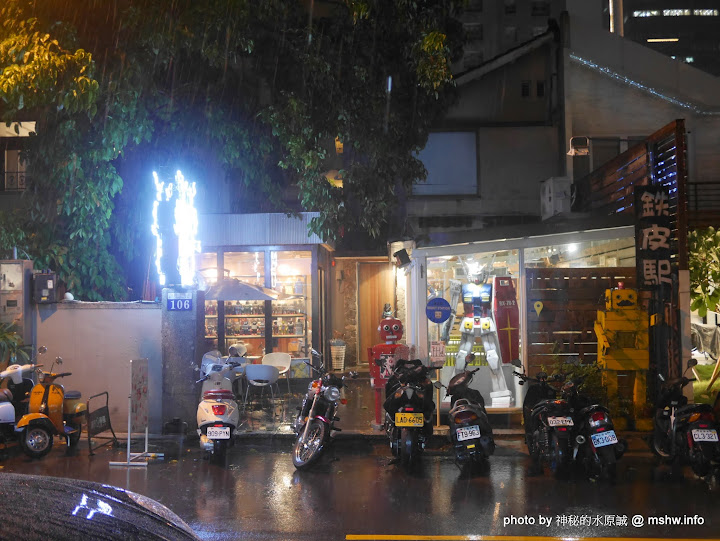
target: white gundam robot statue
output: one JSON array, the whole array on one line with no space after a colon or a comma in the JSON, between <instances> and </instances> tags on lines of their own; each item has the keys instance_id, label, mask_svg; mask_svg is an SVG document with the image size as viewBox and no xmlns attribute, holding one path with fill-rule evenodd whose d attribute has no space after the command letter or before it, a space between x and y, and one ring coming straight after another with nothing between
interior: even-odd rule
<instances>
[{"instance_id":1,"label":"white gundam robot statue","mask_svg":"<svg viewBox=\"0 0 720 541\"><path fill-rule=\"evenodd\" d=\"M491 276L494 260L494 256L491 263L473 270L460 258L469 281L465 284L456 280L450 280L451 307L457 307L462 295L463 311L463 318L460 323L461 339L456 357L455 368L456 374L465 370L468 357L478 336L481 340L489 370L492 387L490 395L492 407L510 407L514 402L512 392L508 389L502 365L518 357L519 317L514 287L510 277ZM443 327L441 338L446 344L455 320L456 314L454 309ZM503 326L498 335L498 323Z\"/></svg>"}]
</instances>

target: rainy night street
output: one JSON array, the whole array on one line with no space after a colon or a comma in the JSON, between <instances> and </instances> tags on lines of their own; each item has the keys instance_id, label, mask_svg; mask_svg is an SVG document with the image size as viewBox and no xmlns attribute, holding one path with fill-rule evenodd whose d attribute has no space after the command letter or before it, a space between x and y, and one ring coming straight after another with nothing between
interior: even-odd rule
<instances>
[{"instance_id":1,"label":"rainy night street","mask_svg":"<svg viewBox=\"0 0 720 541\"><path fill-rule=\"evenodd\" d=\"M161 501L192 526L201 538L213 540L247 539L260 540L391 539L397 535L460 536L583 536L665 538L720 538L720 527L715 520L717 496L715 489L686 470L681 483L658 477L654 457L644 452L634 452L620 461L617 484L597 483L579 479L556 481L549 476L527 476L528 461L519 441L501 441L488 473L465 479L444 449L428 450L422 470L412 476L390 462L389 452L382 439L352 438L339 440L313 471L297 472L290 461L291 440L245 439L232 449L225 466L203 460L196 446L169 441L164 442L165 459L151 462L146 469L109 466L111 460L123 460L123 450L106 447L90 458L86 447L80 446L77 456L66 456L64 446L58 446L43 460L31 461L18 452L0 463L4 472L31 473L98 481L129 489ZM647 525L649 519L666 516L683 518L685 525ZM639 528L632 525L634 515L641 515L645 524Z\"/></svg>"}]
</instances>

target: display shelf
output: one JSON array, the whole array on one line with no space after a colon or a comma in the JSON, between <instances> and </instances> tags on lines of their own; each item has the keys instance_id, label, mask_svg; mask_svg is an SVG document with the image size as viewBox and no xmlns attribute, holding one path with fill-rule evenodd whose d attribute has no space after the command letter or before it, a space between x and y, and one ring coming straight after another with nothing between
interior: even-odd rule
<instances>
[{"instance_id":1,"label":"display shelf","mask_svg":"<svg viewBox=\"0 0 720 541\"><path fill-rule=\"evenodd\" d=\"M224 343L227 347L234 341L243 341L247 344L252 344L255 351L271 347L276 351L288 351L295 356L299 355L301 350L307 349L310 338L310 296L306 296L309 292L307 286L308 282L306 277L292 279L290 283L280 280L276 289L290 296L270 303L262 301L225 301L223 315L218 314L219 305L218 301L207 301L205 305L206 341L218 341L218 329L223 335ZM280 340L271 343L271 338ZM272 329L266 329L266 325L270 325Z\"/></svg>"}]
</instances>

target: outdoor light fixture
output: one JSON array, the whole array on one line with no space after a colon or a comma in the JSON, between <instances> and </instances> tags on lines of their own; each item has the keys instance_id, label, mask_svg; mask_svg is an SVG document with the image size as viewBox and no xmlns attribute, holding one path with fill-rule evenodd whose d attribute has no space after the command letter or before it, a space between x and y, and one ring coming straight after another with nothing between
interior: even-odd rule
<instances>
[{"instance_id":1,"label":"outdoor light fixture","mask_svg":"<svg viewBox=\"0 0 720 541\"><path fill-rule=\"evenodd\" d=\"M577 136L575 137L571 137L569 143L570 149L567 153L567 155L572 156L584 156L589 154L589 138L585 136Z\"/></svg>"},{"instance_id":2,"label":"outdoor light fixture","mask_svg":"<svg viewBox=\"0 0 720 541\"><path fill-rule=\"evenodd\" d=\"M411 263L410 257L405 249L401 249L393 254L395 258L395 263L398 268L403 268L409 266Z\"/></svg>"},{"instance_id":3,"label":"outdoor light fixture","mask_svg":"<svg viewBox=\"0 0 720 541\"><path fill-rule=\"evenodd\" d=\"M151 230L156 239L156 257L155 262L161 287L166 285L168 272L171 276L171 281L179 279L181 286L192 286L195 275L195 254L200 252L200 242L197 238L198 224L197 211L194 206L194 197L196 193L196 185L186 181L181 171L177 170L174 183L160 181L157 173L153 172L156 194L152 212L153 220ZM170 216L175 219L171 229L168 222Z\"/></svg>"}]
</instances>

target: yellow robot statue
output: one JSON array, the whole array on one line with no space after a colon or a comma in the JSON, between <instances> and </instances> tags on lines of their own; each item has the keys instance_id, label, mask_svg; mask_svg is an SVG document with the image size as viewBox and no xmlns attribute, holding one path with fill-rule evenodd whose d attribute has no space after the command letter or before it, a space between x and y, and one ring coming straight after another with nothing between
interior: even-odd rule
<instances>
[{"instance_id":1,"label":"yellow robot statue","mask_svg":"<svg viewBox=\"0 0 720 541\"><path fill-rule=\"evenodd\" d=\"M647 372L649 365L648 314L638 305L638 292L634 289L625 289L621 282L617 288L605 290L605 310L598 310L594 328L598 341L598 363L603 370L603 382L607 389L610 409L617 412L621 396L617 378L620 373L631 382L633 409L630 417L638 430L652 430L652 420L643 416L643 410L647 400ZM621 420L622 416L615 416L616 426Z\"/></svg>"}]
</instances>

